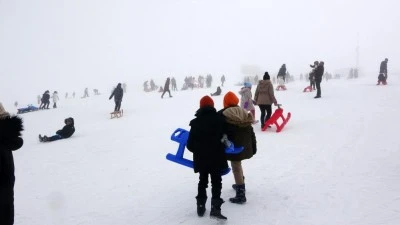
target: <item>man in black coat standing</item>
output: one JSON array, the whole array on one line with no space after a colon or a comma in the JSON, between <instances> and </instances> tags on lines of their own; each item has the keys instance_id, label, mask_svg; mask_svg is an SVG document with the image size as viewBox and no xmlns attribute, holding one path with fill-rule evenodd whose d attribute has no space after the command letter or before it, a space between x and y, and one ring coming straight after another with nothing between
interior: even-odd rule
<instances>
[{"instance_id":1,"label":"man in black coat standing","mask_svg":"<svg viewBox=\"0 0 400 225\"><path fill-rule=\"evenodd\" d=\"M380 67L380 74L383 74L385 81L386 82L388 74L387 76L387 68L388 58L385 58L385 60L381 62Z\"/></svg>"},{"instance_id":2,"label":"man in black coat standing","mask_svg":"<svg viewBox=\"0 0 400 225\"><path fill-rule=\"evenodd\" d=\"M124 92L121 86L121 83L118 83L117 87L114 90L109 98L111 100L112 97L114 97L115 103L115 107L114 112L119 112L120 110L122 100Z\"/></svg>"},{"instance_id":3,"label":"man in black coat standing","mask_svg":"<svg viewBox=\"0 0 400 225\"><path fill-rule=\"evenodd\" d=\"M229 167L225 156L225 147L221 140L223 136L223 131L224 117L218 113L214 107L214 103L210 96L204 96L200 101L200 106L195 115L197 117L190 122L191 129L189 135L187 143L187 149L193 153L194 172L199 172L198 194L196 198L197 200L197 210L198 216L203 216L205 211L205 204L207 200L207 194L206 189L208 186L208 176L211 175L212 195L210 216L220 219L228 219L221 214L221 206L224 202L221 198L222 181L221 172Z\"/></svg>"},{"instance_id":4,"label":"man in black coat standing","mask_svg":"<svg viewBox=\"0 0 400 225\"><path fill-rule=\"evenodd\" d=\"M315 70L314 75L317 91L317 95L313 98L321 98L321 86L320 86L322 79L322 77L324 73L324 62L322 61L320 61L316 69Z\"/></svg>"},{"instance_id":5,"label":"man in black coat standing","mask_svg":"<svg viewBox=\"0 0 400 225\"><path fill-rule=\"evenodd\" d=\"M287 73L286 66L284 63L279 70L277 77L277 79L282 78L285 83L286 71Z\"/></svg>"},{"instance_id":6,"label":"man in black coat standing","mask_svg":"<svg viewBox=\"0 0 400 225\"><path fill-rule=\"evenodd\" d=\"M0 102L0 225L14 225L14 194L15 174L15 170L13 156L12 152L22 147L23 143L23 140L20 136L23 129L22 121L19 117L13 116L11 117L4 109Z\"/></svg>"}]
</instances>

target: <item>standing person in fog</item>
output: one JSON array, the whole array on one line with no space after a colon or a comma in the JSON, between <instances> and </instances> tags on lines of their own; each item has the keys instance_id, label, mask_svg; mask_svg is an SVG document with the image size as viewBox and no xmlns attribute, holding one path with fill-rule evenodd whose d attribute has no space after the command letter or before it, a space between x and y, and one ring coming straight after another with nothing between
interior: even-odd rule
<instances>
[{"instance_id":1,"label":"standing person in fog","mask_svg":"<svg viewBox=\"0 0 400 225\"><path fill-rule=\"evenodd\" d=\"M164 95L167 91L169 93L169 97L173 97L171 96L170 87L170 78L168 77L165 83L162 95L161 96L162 99Z\"/></svg>"},{"instance_id":2,"label":"standing person in fog","mask_svg":"<svg viewBox=\"0 0 400 225\"><path fill-rule=\"evenodd\" d=\"M2 104L0 102L0 225L14 225L14 193L15 175L15 171L13 155L12 151L17 150L22 147L23 143L23 139L21 137L21 133L23 130L23 123L20 117L12 116L7 112L6 112Z\"/></svg>"},{"instance_id":3,"label":"standing person in fog","mask_svg":"<svg viewBox=\"0 0 400 225\"><path fill-rule=\"evenodd\" d=\"M57 102L59 101L58 92L56 91L54 91L52 96L53 102L53 108L57 108Z\"/></svg>"},{"instance_id":4,"label":"standing person in fog","mask_svg":"<svg viewBox=\"0 0 400 225\"><path fill-rule=\"evenodd\" d=\"M320 61L315 71L314 76L315 76L315 80L317 91L317 95L313 98L321 98L321 86L320 86L322 79L322 77L324 73L324 62L322 61Z\"/></svg>"},{"instance_id":5,"label":"standing person in fog","mask_svg":"<svg viewBox=\"0 0 400 225\"><path fill-rule=\"evenodd\" d=\"M225 202L221 198L222 181L221 172L229 167L225 156L225 147L221 140L223 136L223 130L224 118L216 111L212 98L208 96L204 96L200 101L200 106L195 115L197 117L190 122L191 127L187 143L187 147L189 151L193 152L194 171L199 173L198 193L196 197L197 203L197 212L198 216L202 217L206 210L205 206L207 199L208 176L211 177L212 190L211 209L210 216L213 218L222 219L226 220L227 218L221 214L221 205Z\"/></svg>"},{"instance_id":6,"label":"standing person in fog","mask_svg":"<svg viewBox=\"0 0 400 225\"><path fill-rule=\"evenodd\" d=\"M121 104L123 97L124 92L121 86L121 83L118 83L117 87L114 89L109 99L110 101L114 96L115 106L114 112L119 112L121 107Z\"/></svg>"},{"instance_id":7,"label":"standing person in fog","mask_svg":"<svg viewBox=\"0 0 400 225\"><path fill-rule=\"evenodd\" d=\"M261 121L261 128L263 127L265 122L271 117L272 111L272 105L273 103L276 107L277 105L277 101L274 95L274 89L273 85L270 80L270 75L266 71L263 77L263 80L260 80L256 89L255 94L255 98L254 98L256 103L259 107L261 112L260 123Z\"/></svg>"},{"instance_id":8,"label":"standing person in fog","mask_svg":"<svg viewBox=\"0 0 400 225\"><path fill-rule=\"evenodd\" d=\"M226 154L227 160L231 161L232 170L236 184L232 185L236 192L236 196L229 199L231 203L242 204L247 201L245 193L246 192L244 178L244 174L241 162L246 159L250 159L257 152L256 139L252 125L253 119L252 115L250 114L239 106L238 107L239 100L233 92L228 92L224 97L223 103L224 107L220 112L225 119L224 128L224 134L226 134L228 139L236 146L242 146L244 147L243 151L238 154Z\"/></svg>"}]
</instances>

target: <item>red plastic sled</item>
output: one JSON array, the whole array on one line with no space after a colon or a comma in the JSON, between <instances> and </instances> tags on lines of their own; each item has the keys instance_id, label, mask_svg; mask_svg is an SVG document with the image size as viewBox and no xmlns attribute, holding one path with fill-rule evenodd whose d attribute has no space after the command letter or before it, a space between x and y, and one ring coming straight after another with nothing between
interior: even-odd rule
<instances>
[{"instance_id":1,"label":"red plastic sled","mask_svg":"<svg viewBox=\"0 0 400 225\"><path fill-rule=\"evenodd\" d=\"M291 113L289 112L286 117L286 119L283 115L283 109L278 106L278 107L270 118L270 119L266 121L262 129L262 131L265 131L268 127L269 126L274 124L277 128L276 132L280 132L285 126L290 119L291 117ZM282 123L280 124L278 123L278 119L280 118L282 119Z\"/></svg>"},{"instance_id":2,"label":"red plastic sled","mask_svg":"<svg viewBox=\"0 0 400 225\"><path fill-rule=\"evenodd\" d=\"M312 90L313 90L311 86L306 86L308 87L304 88L303 92L312 92Z\"/></svg>"},{"instance_id":3,"label":"red plastic sled","mask_svg":"<svg viewBox=\"0 0 400 225\"><path fill-rule=\"evenodd\" d=\"M284 90L284 91L287 90L286 86L284 85L278 85L276 89L277 91Z\"/></svg>"},{"instance_id":4,"label":"red plastic sled","mask_svg":"<svg viewBox=\"0 0 400 225\"><path fill-rule=\"evenodd\" d=\"M387 82L385 81L378 81L377 85L382 85L380 84L384 85L387 85Z\"/></svg>"}]
</instances>

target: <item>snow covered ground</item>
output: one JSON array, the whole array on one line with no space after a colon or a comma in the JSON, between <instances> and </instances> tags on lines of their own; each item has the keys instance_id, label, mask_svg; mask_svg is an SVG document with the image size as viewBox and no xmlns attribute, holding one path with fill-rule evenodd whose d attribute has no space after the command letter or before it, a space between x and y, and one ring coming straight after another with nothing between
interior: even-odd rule
<instances>
[{"instance_id":1,"label":"snow covered ground","mask_svg":"<svg viewBox=\"0 0 400 225\"><path fill-rule=\"evenodd\" d=\"M207 203L206 217L197 217L195 198L197 191L198 175L189 169L166 160L164 155L176 152L178 144L170 140L171 133L178 127L189 129L188 124L197 109L201 97L216 90L210 89L173 92L173 98L160 98L161 93L147 93L131 88L122 104L125 114L123 118L110 120L109 113L114 106L106 94L83 99L60 100L58 109L22 114L25 124L24 147L15 153L16 173L15 201L16 211L16 225L76 225L189 224L217 224L221 222L209 219L210 199ZM242 206L229 203L228 198L235 195L231 185L234 181L231 173L223 177L222 197L227 201L222 206L222 213L229 218L225 224L324 225L400 225L400 141L398 137L398 117L400 113L400 79L391 75L388 86L375 86L375 79L343 80L322 81L322 99L313 99L315 93L303 93L306 82L289 83L287 91L276 92L276 97L287 112L292 112L292 119L281 133L275 133L273 129L262 133L258 124L254 126L258 143L258 152L252 159L244 161L248 202ZM38 133L50 135L63 126L63 119L70 116L75 117L76 133L70 139L44 144L38 142ZM217 109L221 109L223 96L213 97ZM222 93L231 90L237 92L239 87L227 84ZM191 159L192 155L188 153L186 157Z\"/></svg>"}]
</instances>

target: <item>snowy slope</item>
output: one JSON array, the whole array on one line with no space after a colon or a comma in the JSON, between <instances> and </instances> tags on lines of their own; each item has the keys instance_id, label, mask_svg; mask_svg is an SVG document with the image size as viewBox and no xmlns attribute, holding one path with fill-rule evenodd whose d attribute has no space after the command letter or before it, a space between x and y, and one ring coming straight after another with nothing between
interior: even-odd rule
<instances>
[{"instance_id":1,"label":"snowy slope","mask_svg":"<svg viewBox=\"0 0 400 225\"><path fill-rule=\"evenodd\" d=\"M164 155L176 152L178 144L170 140L171 133L178 127L189 129L188 123L192 119L201 97L212 92L216 88L172 93L174 98L160 99L160 93L144 93L140 90L134 90L126 95L122 104L125 114L124 118L109 120L109 114L114 104L104 95L84 99L70 99L60 101L58 109L24 114L25 129L24 136L25 146L15 153L16 169L15 203L16 207L16 225L79 225L94 224L99 225L166 224L219 224L209 218L210 200L204 218L197 218L195 202L198 177L192 170L166 160ZM227 201L222 207L222 213L229 218L226 224L325 225L347 224L356 225L400 225L400 166L400 144L397 125L400 112L400 79L392 77L388 86L376 87L373 80L334 80L322 83L323 90L321 99L313 99L314 93L302 93L305 82L288 83L288 91L276 93L277 98L286 110L292 112L292 119L281 133L275 133L273 129L262 133L258 125L255 126L259 152L251 159L244 162L248 203L244 205L229 204L228 198L234 196L232 173L223 177L222 197ZM51 143L39 143L37 137L39 133L49 135L62 127L64 118L75 117L76 133L72 138ZM221 109L223 96L213 97L217 109ZM237 92L239 87L232 85L222 91L231 90ZM192 158L190 152L185 157Z\"/></svg>"}]
</instances>

